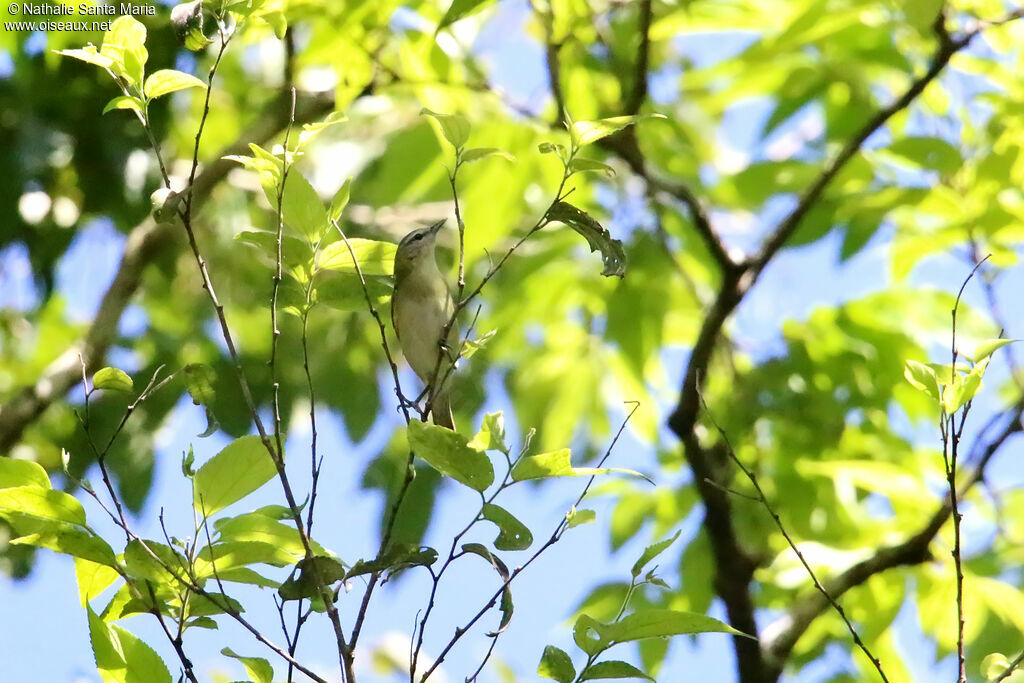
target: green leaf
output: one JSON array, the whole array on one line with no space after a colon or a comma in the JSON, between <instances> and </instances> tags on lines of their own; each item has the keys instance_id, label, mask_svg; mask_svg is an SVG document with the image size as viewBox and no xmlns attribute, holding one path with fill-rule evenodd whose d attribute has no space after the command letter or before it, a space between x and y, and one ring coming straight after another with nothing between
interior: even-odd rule
<instances>
[{"instance_id":1,"label":"green leaf","mask_svg":"<svg viewBox=\"0 0 1024 683\"><path fill-rule=\"evenodd\" d=\"M498 450L508 455L509 449L505 442L505 429L502 411L486 414L484 418L480 429L476 435L467 445L471 448L478 450Z\"/></svg>"},{"instance_id":2,"label":"green leaf","mask_svg":"<svg viewBox=\"0 0 1024 683\"><path fill-rule=\"evenodd\" d=\"M1000 338L987 340L977 345L974 352L973 360L978 363L990 356L997 350L1002 347L1021 340L1015 339L1006 339Z\"/></svg>"},{"instance_id":3,"label":"green leaf","mask_svg":"<svg viewBox=\"0 0 1024 683\"><path fill-rule=\"evenodd\" d=\"M355 563L345 576L346 580L362 575L387 571L391 572L415 566L431 566L437 559L437 551L428 547L420 547L403 544L397 544L388 549L385 553L375 559L366 561L360 560Z\"/></svg>"},{"instance_id":4,"label":"green leaf","mask_svg":"<svg viewBox=\"0 0 1024 683\"><path fill-rule=\"evenodd\" d=\"M328 214L331 221L335 221L339 220L350 199L351 183L351 178L345 180L332 199Z\"/></svg>"},{"instance_id":5,"label":"green leaf","mask_svg":"<svg viewBox=\"0 0 1024 683\"><path fill-rule=\"evenodd\" d=\"M529 547L533 541L532 533L526 526L504 508L488 503L483 505L481 514L484 519L493 523L499 527L500 533L494 541L495 548L499 550L523 550Z\"/></svg>"},{"instance_id":6,"label":"green leaf","mask_svg":"<svg viewBox=\"0 0 1024 683\"><path fill-rule=\"evenodd\" d=\"M346 121L348 119L342 111L334 111L322 120L303 124L302 129L299 134L299 139L294 151L301 150L323 131L329 127Z\"/></svg>"},{"instance_id":7,"label":"green leaf","mask_svg":"<svg viewBox=\"0 0 1024 683\"><path fill-rule=\"evenodd\" d=\"M540 677L555 680L561 683L572 683L576 677L576 672L570 657L566 652L554 646L546 646L537 669L537 673Z\"/></svg>"},{"instance_id":8,"label":"green leaf","mask_svg":"<svg viewBox=\"0 0 1024 683\"><path fill-rule=\"evenodd\" d=\"M408 426L408 436L410 448L414 453L442 474L483 493L493 482L494 474L490 460L480 451L469 446L466 438L456 432L442 427L413 420Z\"/></svg>"},{"instance_id":9,"label":"green leaf","mask_svg":"<svg viewBox=\"0 0 1024 683\"><path fill-rule=\"evenodd\" d=\"M470 163L493 156L497 156L511 162L515 162L515 157L507 152L494 148L472 148L464 150L461 156L462 163Z\"/></svg>"},{"instance_id":10,"label":"green leaf","mask_svg":"<svg viewBox=\"0 0 1024 683\"><path fill-rule=\"evenodd\" d=\"M110 68L115 61L110 57L100 53L94 45L89 45L80 49L68 49L56 51L56 53L65 56L80 60L84 62L92 64L104 69Z\"/></svg>"},{"instance_id":11,"label":"green leaf","mask_svg":"<svg viewBox=\"0 0 1024 683\"><path fill-rule=\"evenodd\" d=\"M908 382L917 389L923 391L937 401L941 400L938 379L935 370L927 365L908 359L905 363L904 375Z\"/></svg>"},{"instance_id":12,"label":"green leaf","mask_svg":"<svg viewBox=\"0 0 1024 683\"><path fill-rule=\"evenodd\" d=\"M358 238L349 238L348 243L351 247L351 254L344 241L333 242L322 249L318 257L318 264L320 268L337 272L348 273L356 273L352 258L354 254L364 277L373 276L389 276L393 273L394 259L397 247L394 243Z\"/></svg>"},{"instance_id":13,"label":"green leaf","mask_svg":"<svg viewBox=\"0 0 1024 683\"><path fill-rule=\"evenodd\" d=\"M223 648L220 654L239 660L245 668L251 680L255 683L272 683L273 675L273 668L267 659L256 657L247 657L236 654L229 648Z\"/></svg>"},{"instance_id":14,"label":"green leaf","mask_svg":"<svg viewBox=\"0 0 1024 683\"><path fill-rule=\"evenodd\" d=\"M895 141L884 151L906 160L922 168L938 171L944 175L949 175L955 172L964 164L960 151L952 144L938 137L919 137L911 136Z\"/></svg>"},{"instance_id":15,"label":"green leaf","mask_svg":"<svg viewBox=\"0 0 1024 683\"><path fill-rule=\"evenodd\" d=\"M572 122L569 128L571 137L577 147L592 143L616 132L645 118L667 118L662 114L648 114L646 115L622 116L590 121L578 121Z\"/></svg>"},{"instance_id":16,"label":"green leaf","mask_svg":"<svg viewBox=\"0 0 1024 683\"><path fill-rule=\"evenodd\" d=\"M615 174L614 168L602 162L591 159L579 157L574 157L568 166L571 173L588 172L599 172L603 173L612 178Z\"/></svg>"},{"instance_id":17,"label":"green leaf","mask_svg":"<svg viewBox=\"0 0 1024 683\"><path fill-rule=\"evenodd\" d=\"M437 31L441 30L461 19L481 9L488 4L493 4L494 0L452 0L451 4L438 25Z\"/></svg>"},{"instance_id":18,"label":"green leaf","mask_svg":"<svg viewBox=\"0 0 1024 683\"><path fill-rule=\"evenodd\" d=\"M601 275L624 277L626 272L626 258L621 241L612 238L609 232L588 214L570 204L559 200L554 203L547 214L548 220L563 223L585 237L592 251L600 251L604 262L604 268Z\"/></svg>"},{"instance_id":19,"label":"green leaf","mask_svg":"<svg viewBox=\"0 0 1024 683\"><path fill-rule=\"evenodd\" d=\"M81 607L85 607L92 599L98 596L115 582L120 576L116 570L110 566L94 562L77 556L74 563Z\"/></svg>"},{"instance_id":20,"label":"green leaf","mask_svg":"<svg viewBox=\"0 0 1024 683\"><path fill-rule=\"evenodd\" d=\"M190 597L186 617L206 617L234 613L241 614L246 611L239 601L220 592L209 592L194 596Z\"/></svg>"},{"instance_id":21,"label":"green leaf","mask_svg":"<svg viewBox=\"0 0 1024 683\"><path fill-rule=\"evenodd\" d=\"M91 644L99 673L105 682L126 683L171 683L171 676L165 664L152 648L128 631L115 625L107 625L88 605L87 610Z\"/></svg>"},{"instance_id":22,"label":"green leaf","mask_svg":"<svg viewBox=\"0 0 1024 683\"><path fill-rule=\"evenodd\" d=\"M0 489L24 486L29 486L50 489L51 483L43 467L33 461L8 457L0 457Z\"/></svg>"},{"instance_id":23,"label":"green leaf","mask_svg":"<svg viewBox=\"0 0 1024 683\"><path fill-rule=\"evenodd\" d=\"M343 563L336 558L328 556L316 556L300 560L296 566L299 571L298 577L292 576L279 587L278 593L283 600L296 600L306 598L320 597L320 586L328 587L332 584L343 580L346 576L346 569Z\"/></svg>"},{"instance_id":24,"label":"green leaf","mask_svg":"<svg viewBox=\"0 0 1024 683\"><path fill-rule=\"evenodd\" d=\"M631 572L634 579L639 576L647 564L670 546L679 536L681 532L677 531L675 535L669 538L648 546L633 566Z\"/></svg>"},{"instance_id":25,"label":"green leaf","mask_svg":"<svg viewBox=\"0 0 1024 683\"><path fill-rule=\"evenodd\" d=\"M511 575L507 566L500 558L492 553L484 546L478 543L469 543L461 545L463 552L477 555L488 561L499 575L503 583L501 602L499 608L502 613L502 618L496 631L488 633L487 637L496 637L498 633L504 631L510 622L514 611L514 606L509 582Z\"/></svg>"},{"instance_id":26,"label":"green leaf","mask_svg":"<svg viewBox=\"0 0 1024 683\"><path fill-rule=\"evenodd\" d=\"M640 473L632 470L621 468L574 468L571 464L571 451L567 447L554 451L531 456L526 456L518 460L511 473L512 479L518 481L555 477L574 477L613 473L623 473L641 477L647 479Z\"/></svg>"},{"instance_id":27,"label":"green leaf","mask_svg":"<svg viewBox=\"0 0 1024 683\"><path fill-rule=\"evenodd\" d=\"M206 89L206 84L195 76L179 71L171 69L161 69L148 76L145 82L144 91L146 98L153 99L184 89L195 87Z\"/></svg>"},{"instance_id":28,"label":"green leaf","mask_svg":"<svg viewBox=\"0 0 1024 683\"><path fill-rule=\"evenodd\" d=\"M43 520L62 522L82 526L86 525L86 517L84 509L79 501L72 496L61 491L32 486L19 486L0 489L0 516L12 521L22 516Z\"/></svg>"},{"instance_id":29,"label":"green leaf","mask_svg":"<svg viewBox=\"0 0 1024 683\"><path fill-rule=\"evenodd\" d=\"M988 655L982 660L981 667L983 674L987 680L992 680L997 678L1005 672L1010 667L1010 662L1008 658L1001 653L996 652Z\"/></svg>"},{"instance_id":30,"label":"green leaf","mask_svg":"<svg viewBox=\"0 0 1024 683\"><path fill-rule=\"evenodd\" d=\"M297 561L295 550L283 548L270 542L250 540L251 541L225 541L216 543L212 546L204 546L195 559L195 575L199 578L207 578L214 577L229 570L254 564L266 564L279 567L291 565Z\"/></svg>"},{"instance_id":31,"label":"green leaf","mask_svg":"<svg viewBox=\"0 0 1024 683\"><path fill-rule=\"evenodd\" d=\"M713 632L721 632L753 638L713 618L700 614L674 610L660 609L648 609L627 616L618 621L610 623L602 623L585 614L578 617L573 630L574 642L589 655L595 655L619 643L635 641L644 639Z\"/></svg>"},{"instance_id":32,"label":"green leaf","mask_svg":"<svg viewBox=\"0 0 1024 683\"><path fill-rule=\"evenodd\" d=\"M470 124L466 118L457 114L443 114L434 112L424 107L420 112L421 115L426 115L434 118L440 126L442 134L449 143L458 150L462 148L468 139L470 128Z\"/></svg>"},{"instance_id":33,"label":"green leaf","mask_svg":"<svg viewBox=\"0 0 1024 683\"><path fill-rule=\"evenodd\" d=\"M956 378L952 385L944 389L942 398L943 408L947 415L952 415L974 398L983 386L983 376L991 357L987 357L982 361L976 364L966 375Z\"/></svg>"},{"instance_id":34,"label":"green leaf","mask_svg":"<svg viewBox=\"0 0 1024 683\"><path fill-rule=\"evenodd\" d=\"M618 679L631 679L640 678L653 681L654 679L633 665L623 661L617 660L608 660L606 661L598 662L585 669L581 674L579 680Z\"/></svg>"},{"instance_id":35,"label":"green leaf","mask_svg":"<svg viewBox=\"0 0 1024 683\"><path fill-rule=\"evenodd\" d=\"M125 95L121 95L113 98L107 103L102 111L102 115L117 109L129 109L135 111L140 114L143 114L145 106L144 102L137 97Z\"/></svg>"},{"instance_id":36,"label":"green leaf","mask_svg":"<svg viewBox=\"0 0 1024 683\"><path fill-rule=\"evenodd\" d=\"M596 511L588 509L577 509L574 507L566 514L567 528L572 528L596 521Z\"/></svg>"},{"instance_id":37,"label":"green leaf","mask_svg":"<svg viewBox=\"0 0 1024 683\"><path fill-rule=\"evenodd\" d=\"M654 609L634 613L615 623L604 625L602 636L612 643L630 642L647 638L703 633L720 632L754 638L716 619L700 614L674 610Z\"/></svg>"},{"instance_id":38,"label":"green leaf","mask_svg":"<svg viewBox=\"0 0 1024 683\"><path fill-rule=\"evenodd\" d=\"M41 527L38 531L9 540L12 545L28 545L47 549L109 567L116 567L115 555L109 544L90 530L72 524L62 523L51 523Z\"/></svg>"},{"instance_id":39,"label":"green leaf","mask_svg":"<svg viewBox=\"0 0 1024 683\"><path fill-rule=\"evenodd\" d=\"M144 25L130 16L121 16L114 20L104 35L100 53L112 59L111 69L114 73L125 77L136 92L142 85L145 64L148 58L148 52L145 47L146 29Z\"/></svg>"},{"instance_id":40,"label":"green leaf","mask_svg":"<svg viewBox=\"0 0 1024 683\"><path fill-rule=\"evenodd\" d=\"M194 506L201 515L210 516L255 491L275 476L277 471L274 462L258 435L249 435L237 439L201 466L193 479Z\"/></svg>"},{"instance_id":41,"label":"green leaf","mask_svg":"<svg viewBox=\"0 0 1024 683\"><path fill-rule=\"evenodd\" d=\"M189 51L197 51L202 49L212 42L203 32L204 19L201 0L179 4L173 7L170 13L170 21L177 37ZM243 4L250 5L248 1Z\"/></svg>"},{"instance_id":42,"label":"green leaf","mask_svg":"<svg viewBox=\"0 0 1024 683\"><path fill-rule=\"evenodd\" d=\"M188 561L181 552L165 544L150 540L134 539L127 544L124 554L124 562L130 576L152 582L155 586L165 585L177 589L179 580L187 580Z\"/></svg>"},{"instance_id":43,"label":"green leaf","mask_svg":"<svg viewBox=\"0 0 1024 683\"><path fill-rule=\"evenodd\" d=\"M111 367L105 367L95 373L93 377L93 388L99 390L110 390L128 393L134 390L134 384L132 379L123 371L117 368Z\"/></svg>"},{"instance_id":44,"label":"green leaf","mask_svg":"<svg viewBox=\"0 0 1024 683\"><path fill-rule=\"evenodd\" d=\"M285 181L282 203L282 211L285 224L305 237L311 243L316 243L325 232L327 227L327 214L323 204L318 195L306 178L294 168L290 168ZM270 202L275 203L276 198Z\"/></svg>"}]
</instances>

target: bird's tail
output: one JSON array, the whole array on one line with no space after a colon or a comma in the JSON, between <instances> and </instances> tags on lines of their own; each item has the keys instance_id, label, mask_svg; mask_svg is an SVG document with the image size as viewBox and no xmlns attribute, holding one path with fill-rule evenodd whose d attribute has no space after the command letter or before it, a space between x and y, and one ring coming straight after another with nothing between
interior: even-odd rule
<instances>
[{"instance_id":1,"label":"bird's tail","mask_svg":"<svg viewBox=\"0 0 1024 683\"><path fill-rule=\"evenodd\" d=\"M435 396L431 409L432 420L435 425L444 427L455 431L455 426L447 390Z\"/></svg>"}]
</instances>

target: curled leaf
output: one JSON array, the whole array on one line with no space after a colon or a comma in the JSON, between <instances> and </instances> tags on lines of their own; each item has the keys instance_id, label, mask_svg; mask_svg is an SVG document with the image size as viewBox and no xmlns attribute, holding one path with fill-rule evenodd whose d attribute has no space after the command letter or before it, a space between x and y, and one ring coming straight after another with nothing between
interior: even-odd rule
<instances>
[{"instance_id":1,"label":"curled leaf","mask_svg":"<svg viewBox=\"0 0 1024 683\"><path fill-rule=\"evenodd\" d=\"M604 262L604 268L601 275L608 276L624 277L626 272L626 258L621 241L612 238L609 232L596 220L585 212L570 204L559 200L553 204L547 215L548 220L560 222L567 225L580 234L585 237L592 251L600 251Z\"/></svg>"}]
</instances>

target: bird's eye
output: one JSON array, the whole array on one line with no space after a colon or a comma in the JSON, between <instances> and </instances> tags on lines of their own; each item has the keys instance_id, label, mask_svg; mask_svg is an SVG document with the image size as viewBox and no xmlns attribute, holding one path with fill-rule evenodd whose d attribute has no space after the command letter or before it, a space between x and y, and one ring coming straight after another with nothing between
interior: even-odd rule
<instances>
[{"instance_id":1,"label":"bird's eye","mask_svg":"<svg viewBox=\"0 0 1024 683\"><path fill-rule=\"evenodd\" d=\"M422 239L423 238L423 234L421 233L414 236L413 241L418 241Z\"/></svg>"}]
</instances>

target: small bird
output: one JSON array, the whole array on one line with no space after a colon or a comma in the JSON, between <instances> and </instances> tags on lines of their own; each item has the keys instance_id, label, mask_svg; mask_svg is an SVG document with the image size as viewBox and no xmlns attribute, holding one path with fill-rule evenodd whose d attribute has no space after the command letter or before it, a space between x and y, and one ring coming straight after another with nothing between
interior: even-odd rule
<instances>
[{"instance_id":1,"label":"small bird","mask_svg":"<svg viewBox=\"0 0 1024 683\"><path fill-rule=\"evenodd\" d=\"M456 325L452 325L446 340L442 340L444 329L451 317L455 307L448 285L435 260L435 242L437 234L444 224L443 220L429 226L411 231L399 242L394 261L394 288L391 301L392 322L404 355L412 369L424 383L441 382L454 360L453 355L458 352L459 334ZM449 387L444 383L436 388L431 411L434 424L455 430L449 400ZM438 367L439 351L443 359Z\"/></svg>"}]
</instances>

